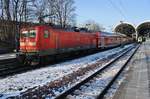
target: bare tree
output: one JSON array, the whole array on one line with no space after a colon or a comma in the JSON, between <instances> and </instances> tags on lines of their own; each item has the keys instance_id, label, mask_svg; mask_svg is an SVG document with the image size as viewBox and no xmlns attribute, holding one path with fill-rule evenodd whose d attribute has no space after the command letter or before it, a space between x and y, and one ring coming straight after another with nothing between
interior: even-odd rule
<instances>
[{"instance_id":1,"label":"bare tree","mask_svg":"<svg viewBox=\"0 0 150 99\"><path fill-rule=\"evenodd\" d=\"M3 15L4 11L3 7L4 9L3 5L4 7L3 0L0 0L0 5L1 15L0 16L2 20L4 17L4 13Z\"/></svg>"},{"instance_id":2,"label":"bare tree","mask_svg":"<svg viewBox=\"0 0 150 99\"><path fill-rule=\"evenodd\" d=\"M62 26L62 27L66 27L69 24L73 24L71 23L75 22L75 11L74 0L1 0L0 2L1 18L5 19L6 20L24 21L26 22L32 19L32 21L37 21L38 19L39 23L41 23L45 20L43 19L48 16L50 21L53 23L56 23Z\"/></svg>"},{"instance_id":3,"label":"bare tree","mask_svg":"<svg viewBox=\"0 0 150 99\"><path fill-rule=\"evenodd\" d=\"M3 5L4 9L3 7L4 10L4 13L6 17L7 20L11 20L10 7L10 0L3 0L4 7Z\"/></svg>"},{"instance_id":4,"label":"bare tree","mask_svg":"<svg viewBox=\"0 0 150 99\"><path fill-rule=\"evenodd\" d=\"M88 22L87 20L83 26L87 28L88 28L88 30L96 32L97 31L102 31L106 29L104 28L102 28L104 27L93 20L88 20Z\"/></svg>"},{"instance_id":5,"label":"bare tree","mask_svg":"<svg viewBox=\"0 0 150 99\"><path fill-rule=\"evenodd\" d=\"M0 0L0 15L1 19L8 20L17 21L21 20L22 21L26 21L24 22L28 21L28 16L30 16L29 9L30 8L29 5L29 3L30 5L32 0Z\"/></svg>"},{"instance_id":6,"label":"bare tree","mask_svg":"<svg viewBox=\"0 0 150 99\"><path fill-rule=\"evenodd\" d=\"M57 22L56 17L55 6L56 0L47 0L47 5L46 10L47 14L44 16L48 16L49 22L49 23L56 24L56 20Z\"/></svg>"},{"instance_id":7,"label":"bare tree","mask_svg":"<svg viewBox=\"0 0 150 99\"><path fill-rule=\"evenodd\" d=\"M67 26L72 19L70 18L75 18L71 16L75 15L74 11L75 13L74 0L55 0L54 9L56 16L58 22L63 28Z\"/></svg>"},{"instance_id":8,"label":"bare tree","mask_svg":"<svg viewBox=\"0 0 150 99\"><path fill-rule=\"evenodd\" d=\"M32 9L34 9L34 13L36 16L36 17L39 21L39 23L43 23L44 21L43 16L45 15L45 11L46 7L47 4L45 0L32 0L32 4L34 8Z\"/></svg>"}]
</instances>

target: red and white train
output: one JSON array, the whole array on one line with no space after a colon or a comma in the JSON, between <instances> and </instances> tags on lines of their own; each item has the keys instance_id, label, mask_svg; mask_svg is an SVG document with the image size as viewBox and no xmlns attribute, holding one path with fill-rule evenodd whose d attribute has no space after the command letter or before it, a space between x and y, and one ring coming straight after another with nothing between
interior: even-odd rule
<instances>
[{"instance_id":1,"label":"red and white train","mask_svg":"<svg viewBox=\"0 0 150 99\"><path fill-rule=\"evenodd\" d=\"M34 26L29 28L25 28L21 29L20 40L20 56L23 56L25 61L30 61L43 59L46 56L57 55L59 54L71 52L92 49L99 49L109 47L117 46L119 45L128 43L132 41L132 38L130 38L126 36L113 33L99 32L92 32L94 33L88 32L81 32L69 31L62 29L56 29L50 26L44 25L40 25L38 26Z\"/></svg>"}]
</instances>

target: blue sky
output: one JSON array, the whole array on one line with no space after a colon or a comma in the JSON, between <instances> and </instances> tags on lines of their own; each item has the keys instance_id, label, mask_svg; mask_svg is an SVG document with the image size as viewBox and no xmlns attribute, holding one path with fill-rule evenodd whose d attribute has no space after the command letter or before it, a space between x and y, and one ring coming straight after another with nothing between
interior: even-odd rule
<instances>
[{"instance_id":1,"label":"blue sky","mask_svg":"<svg viewBox=\"0 0 150 99\"><path fill-rule=\"evenodd\" d=\"M150 20L150 0L75 0L76 11L77 17L77 23L79 24L83 23L87 20L94 20L97 22L102 25L109 31L109 29L113 27L122 20L126 22L128 22L136 25L146 20Z\"/></svg>"}]
</instances>

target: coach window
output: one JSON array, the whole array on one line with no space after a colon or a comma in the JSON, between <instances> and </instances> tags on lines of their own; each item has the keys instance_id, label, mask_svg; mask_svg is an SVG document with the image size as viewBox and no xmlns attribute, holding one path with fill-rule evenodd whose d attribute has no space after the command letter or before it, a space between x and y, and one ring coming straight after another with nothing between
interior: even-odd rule
<instances>
[{"instance_id":1,"label":"coach window","mask_svg":"<svg viewBox=\"0 0 150 99\"><path fill-rule=\"evenodd\" d=\"M46 30L44 32L44 38L49 38L49 32L50 31Z\"/></svg>"}]
</instances>

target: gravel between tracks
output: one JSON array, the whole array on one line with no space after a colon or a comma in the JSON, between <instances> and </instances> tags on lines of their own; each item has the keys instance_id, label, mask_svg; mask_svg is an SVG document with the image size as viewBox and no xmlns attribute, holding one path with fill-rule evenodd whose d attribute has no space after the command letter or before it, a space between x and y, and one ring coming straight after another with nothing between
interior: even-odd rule
<instances>
[{"instance_id":1,"label":"gravel between tracks","mask_svg":"<svg viewBox=\"0 0 150 99\"><path fill-rule=\"evenodd\" d=\"M123 48L117 48L103 52L98 53L81 58L77 59L71 61L58 64L54 65L50 65L49 67L45 67L37 70L31 71L25 73L19 74L12 76L10 76L6 78L0 79L0 96L5 97L12 95L20 94L20 92L22 92L30 88L36 87L38 86L42 86L57 79L64 77L64 76L72 73L82 68L89 66L91 64L93 64L100 60L105 59L109 56L122 50L133 45L128 45Z\"/></svg>"}]
</instances>

